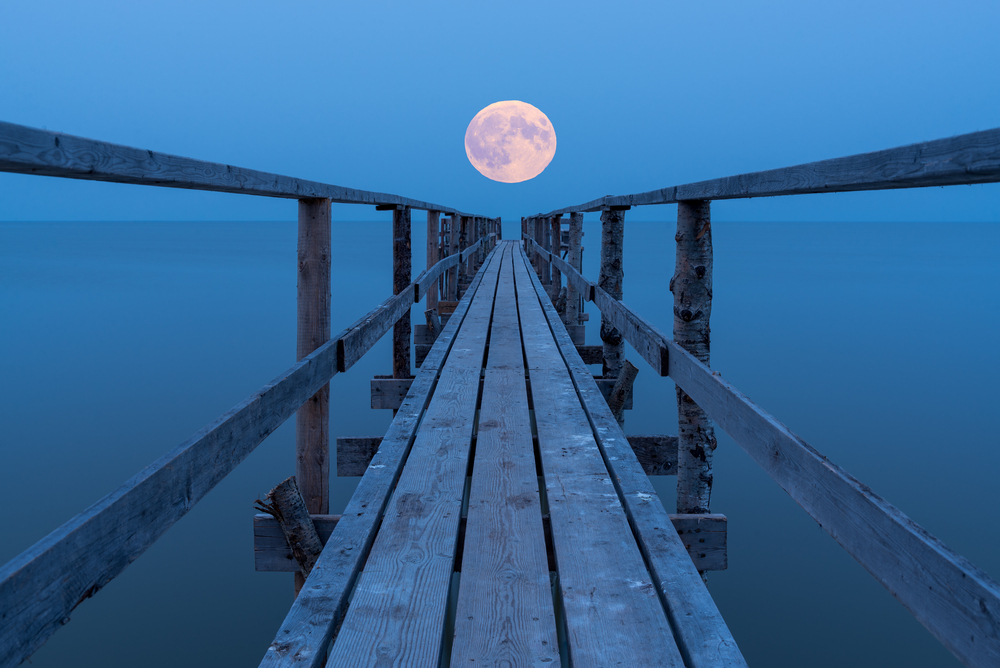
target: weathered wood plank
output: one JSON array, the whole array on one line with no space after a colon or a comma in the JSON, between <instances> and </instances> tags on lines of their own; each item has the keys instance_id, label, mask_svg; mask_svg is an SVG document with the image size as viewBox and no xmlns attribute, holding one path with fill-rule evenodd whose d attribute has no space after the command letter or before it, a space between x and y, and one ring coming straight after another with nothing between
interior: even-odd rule
<instances>
[{"instance_id":1,"label":"weathered wood plank","mask_svg":"<svg viewBox=\"0 0 1000 668\"><path fill-rule=\"evenodd\" d=\"M635 349L649 364L658 375L665 376L667 372L668 356L668 340L657 328L600 288L594 288L594 304L601 310L602 321L607 320Z\"/></svg>"},{"instance_id":2,"label":"weathered wood plank","mask_svg":"<svg viewBox=\"0 0 1000 668\"><path fill-rule=\"evenodd\" d=\"M515 295L511 252L507 248L500 273L490 334L490 346L485 374L461 568L462 576L458 599L450 666L536 666L559 663L559 649L542 518Z\"/></svg>"},{"instance_id":3,"label":"weathered wood plank","mask_svg":"<svg viewBox=\"0 0 1000 668\"><path fill-rule=\"evenodd\" d=\"M337 476L342 477L363 476L379 447L382 440L381 436L375 437L337 437L336 442Z\"/></svg>"},{"instance_id":4,"label":"weathered wood plank","mask_svg":"<svg viewBox=\"0 0 1000 668\"><path fill-rule=\"evenodd\" d=\"M671 378L772 477L808 513L928 629L941 642L967 666L1000 666L1000 635L997 631L1000 614L1000 586L991 577L927 532L861 482L823 456L685 350L672 344L669 369Z\"/></svg>"},{"instance_id":5,"label":"weathered wood plank","mask_svg":"<svg viewBox=\"0 0 1000 668\"><path fill-rule=\"evenodd\" d=\"M410 388L414 379L382 378L375 377L371 381L371 409L387 409L398 410Z\"/></svg>"},{"instance_id":6,"label":"weathered wood plank","mask_svg":"<svg viewBox=\"0 0 1000 668\"><path fill-rule=\"evenodd\" d=\"M458 528L475 419L481 369L490 320L500 257L494 255L476 292L439 379L383 518L335 642L330 650L328 665L334 667L408 664L437 665L441 646L441 636L454 564Z\"/></svg>"},{"instance_id":7,"label":"weathered wood plank","mask_svg":"<svg viewBox=\"0 0 1000 668\"><path fill-rule=\"evenodd\" d=\"M726 547L727 519L724 515L712 514L708 515L670 515L671 522L683 541L695 566L699 571L722 570L726 568ZM253 517L255 571L260 572L295 572L298 568L291 550L277 521L271 515L259 514ZM312 518L321 542L325 546L342 515L314 515ZM546 541L548 571L556 571L555 557L551 550L551 532L549 515L543 515L541 519ZM455 569L461 572L464 553L466 521L463 517L460 522Z\"/></svg>"},{"instance_id":8,"label":"weathered wood plank","mask_svg":"<svg viewBox=\"0 0 1000 668\"><path fill-rule=\"evenodd\" d=\"M0 121L0 171L70 178L296 199L325 198L338 203L403 206L418 209L460 214L455 209L395 195L348 188L223 164L193 159L100 141Z\"/></svg>"},{"instance_id":9,"label":"weathered wood plank","mask_svg":"<svg viewBox=\"0 0 1000 668\"><path fill-rule=\"evenodd\" d=\"M333 536L338 549L324 551L300 594L295 600L261 662L261 668L317 668L323 665L329 641L346 608L348 595L369 552L391 491L396 484L431 394L438 380L438 372L452 349L458 330L481 280L482 273L477 275L464 299L458 305L424 363L402 406L394 418L376 454L348 504Z\"/></svg>"},{"instance_id":10,"label":"weathered wood plank","mask_svg":"<svg viewBox=\"0 0 1000 668\"><path fill-rule=\"evenodd\" d=\"M297 283L297 327L296 360L301 360L328 341L331 333L331 202L327 199L299 200L298 213ZM309 513L329 513L329 386L325 385L297 411L295 436L296 442L295 476Z\"/></svg>"},{"instance_id":11,"label":"weathered wood plank","mask_svg":"<svg viewBox=\"0 0 1000 668\"><path fill-rule=\"evenodd\" d=\"M337 336L118 488L0 568L0 666L17 666L68 620L74 608L109 583L198 502L269 435L336 374Z\"/></svg>"},{"instance_id":12,"label":"weathered wood plank","mask_svg":"<svg viewBox=\"0 0 1000 668\"><path fill-rule=\"evenodd\" d=\"M563 603L571 661L575 667L619 665L638 666L683 666L682 659L655 587L637 545L608 470L559 349L534 292L544 295L544 286L521 265L516 274L522 333L532 389L533 406ZM557 326L565 330L557 315Z\"/></svg>"},{"instance_id":13,"label":"weathered wood plank","mask_svg":"<svg viewBox=\"0 0 1000 668\"><path fill-rule=\"evenodd\" d=\"M570 372L579 397L593 427L613 485L617 491L653 579L656 590L670 619L679 648L689 668L745 667L746 663L694 564L686 556L686 549L674 531L667 531L670 517L635 457L620 427L608 408L590 374L564 329L557 325L559 318L540 283L531 273L526 271ZM528 261L522 253L522 262Z\"/></svg>"},{"instance_id":14,"label":"weathered wood plank","mask_svg":"<svg viewBox=\"0 0 1000 668\"><path fill-rule=\"evenodd\" d=\"M416 288L415 301L419 302L425 294L429 295L432 287L438 280L443 273L459 264L460 260L460 254L456 253L441 260L429 269L422 273L415 282L417 287ZM435 309L439 303L436 301Z\"/></svg>"},{"instance_id":15,"label":"weathered wood plank","mask_svg":"<svg viewBox=\"0 0 1000 668\"><path fill-rule=\"evenodd\" d=\"M583 345L577 344L576 346L577 350L585 364L603 364L603 345Z\"/></svg>"},{"instance_id":16,"label":"weathered wood plank","mask_svg":"<svg viewBox=\"0 0 1000 668\"><path fill-rule=\"evenodd\" d=\"M556 210L544 215L597 211L609 206L634 206L676 203L687 200L712 200L835 192L843 192L989 183L1000 182L1000 127L906 146L775 169L744 174L627 195L602 197L585 203Z\"/></svg>"},{"instance_id":17,"label":"weathered wood plank","mask_svg":"<svg viewBox=\"0 0 1000 668\"><path fill-rule=\"evenodd\" d=\"M399 294L389 298L374 310L351 325L341 339L338 348L338 367L342 372L351 368L403 315L408 313L414 302L415 284L411 284Z\"/></svg>"}]
</instances>

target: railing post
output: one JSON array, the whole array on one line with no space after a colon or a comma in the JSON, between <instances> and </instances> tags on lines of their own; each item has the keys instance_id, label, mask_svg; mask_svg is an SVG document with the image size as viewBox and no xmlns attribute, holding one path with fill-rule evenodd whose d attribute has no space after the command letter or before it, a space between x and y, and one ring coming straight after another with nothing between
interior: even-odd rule
<instances>
[{"instance_id":1,"label":"railing post","mask_svg":"<svg viewBox=\"0 0 1000 668\"><path fill-rule=\"evenodd\" d=\"M410 285L412 273L411 223L411 209L407 207L399 207L393 210L392 228L393 238L393 295L398 294ZM393 378L411 378L410 338L411 326L410 312L406 311L393 327Z\"/></svg>"},{"instance_id":2,"label":"railing post","mask_svg":"<svg viewBox=\"0 0 1000 668\"><path fill-rule=\"evenodd\" d=\"M550 232L550 220L547 216L540 219L541 233L541 245L544 251L551 251L552 247ZM541 281L551 299L551 280L550 263L547 258L543 258L541 262Z\"/></svg>"},{"instance_id":3,"label":"railing post","mask_svg":"<svg viewBox=\"0 0 1000 668\"><path fill-rule=\"evenodd\" d=\"M713 259L709 200L681 201L678 206L675 273L670 282L670 289L674 296L673 336L675 342L705 364L709 365ZM678 458L677 513L709 513L713 481L713 452L717 445L713 426L704 411L677 386L678 415Z\"/></svg>"},{"instance_id":4,"label":"railing post","mask_svg":"<svg viewBox=\"0 0 1000 668\"><path fill-rule=\"evenodd\" d=\"M447 257L459 251L459 216L453 213L449 220L448 248ZM448 270L448 300L454 302L458 301L458 273L459 269L457 265Z\"/></svg>"},{"instance_id":5,"label":"railing post","mask_svg":"<svg viewBox=\"0 0 1000 668\"><path fill-rule=\"evenodd\" d=\"M457 251L463 251L468 245L469 229L469 217L465 216L455 217L458 222L458 236ZM470 261L467 258L466 262L460 263L458 299L464 292L464 284L468 283Z\"/></svg>"},{"instance_id":6,"label":"railing post","mask_svg":"<svg viewBox=\"0 0 1000 668\"><path fill-rule=\"evenodd\" d=\"M429 269L440 260L440 233L439 229L440 221L440 212L427 210L427 220L426 267ZM439 298L439 279L430 286L427 293L426 300L425 309L437 311Z\"/></svg>"},{"instance_id":7,"label":"railing post","mask_svg":"<svg viewBox=\"0 0 1000 668\"><path fill-rule=\"evenodd\" d=\"M297 334L296 341L296 360L300 361L329 340L331 327L331 200L323 198L299 199L298 214ZM329 514L329 383L305 402L296 414L296 446L295 477L309 512L315 514ZM295 574L295 590L297 594L305 580L300 573Z\"/></svg>"},{"instance_id":8,"label":"railing post","mask_svg":"<svg viewBox=\"0 0 1000 668\"><path fill-rule=\"evenodd\" d=\"M550 218L550 249L553 254L557 256L561 256L561 216L557 215ZM550 263L551 283L551 292L550 297L554 303L558 300L562 285L562 280L560 271L555 263Z\"/></svg>"},{"instance_id":9,"label":"railing post","mask_svg":"<svg viewBox=\"0 0 1000 668\"><path fill-rule=\"evenodd\" d=\"M622 299L623 264L622 260L623 242L624 212L630 207L611 207L603 210L601 215L602 231L599 280L597 285L617 301ZM608 378L617 378L621 371L624 355L624 346L622 334L602 315L600 334L603 344L603 377Z\"/></svg>"},{"instance_id":10,"label":"railing post","mask_svg":"<svg viewBox=\"0 0 1000 668\"><path fill-rule=\"evenodd\" d=\"M543 245L542 232L542 222L540 218L533 218L533 237L536 244L540 247ZM542 259L540 254L533 249L533 257L535 261L535 267L536 273L542 280Z\"/></svg>"},{"instance_id":11,"label":"railing post","mask_svg":"<svg viewBox=\"0 0 1000 668\"><path fill-rule=\"evenodd\" d=\"M582 298L575 286L567 280L567 302L564 320L574 344L580 345L584 343L583 329L580 320ZM569 245L567 257L567 261L573 268L582 273L582 259L583 213L576 212L570 214L569 229Z\"/></svg>"}]
</instances>

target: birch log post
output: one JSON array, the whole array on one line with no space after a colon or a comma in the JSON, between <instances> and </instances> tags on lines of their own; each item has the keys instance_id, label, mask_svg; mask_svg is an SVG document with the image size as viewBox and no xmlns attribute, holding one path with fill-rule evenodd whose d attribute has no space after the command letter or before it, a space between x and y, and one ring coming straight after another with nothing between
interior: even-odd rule
<instances>
[{"instance_id":1,"label":"birch log post","mask_svg":"<svg viewBox=\"0 0 1000 668\"><path fill-rule=\"evenodd\" d=\"M569 245L567 259L570 266L582 273L582 260L583 214L579 212L570 214L569 231ZM564 322L569 327L574 327L570 332L575 334L577 326L581 324L580 319L581 295L571 280L567 280L567 304ZM582 344L584 339L574 336L574 344Z\"/></svg>"},{"instance_id":2,"label":"birch log post","mask_svg":"<svg viewBox=\"0 0 1000 668\"><path fill-rule=\"evenodd\" d=\"M412 269L411 230L411 210L408 206L393 210L393 294L398 295L410 285ZM408 309L395 323L393 329L393 378L411 378L410 336L411 330L410 313Z\"/></svg>"},{"instance_id":3,"label":"birch log post","mask_svg":"<svg viewBox=\"0 0 1000 668\"><path fill-rule=\"evenodd\" d=\"M448 250L446 256L454 254L459 251L459 215L454 215L449 219ZM458 275L459 269L457 266L449 270L448 279L448 289L449 301L458 302Z\"/></svg>"},{"instance_id":4,"label":"birch log post","mask_svg":"<svg viewBox=\"0 0 1000 668\"><path fill-rule=\"evenodd\" d=\"M625 209L615 207L603 210L601 215L602 231L599 279L598 286L616 300L622 300L623 265L622 260L624 216ZM603 344L604 361L603 366L603 377L608 378L616 378L620 375L624 356L624 346L622 334L613 326L609 319L602 315L600 333Z\"/></svg>"},{"instance_id":5,"label":"birch log post","mask_svg":"<svg viewBox=\"0 0 1000 668\"><path fill-rule=\"evenodd\" d=\"M266 496L266 502L257 501L255 505L258 509L271 515L277 520L299 569L303 579L307 578L324 548L311 515L307 509L294 475L275 486Z\"/></svg>"},{"instance_id":6,"label":"birch log post","mask_svg":"<svg viewBox=\"0 0 1000 668\"><path fill-rule=\"evenodd\" d=\"M439 229L440 221L440 211L427 210L427 218L426 267L429 269L441 259L439 242L440 240L440 233ZM436 280L427 292L425 308L427 310L437 311L439 298L439 283L441 282Z\"/></svg>"},{"instance_id":7,"label":"birch log post","mask_svg":"<svg viewBox=\"0 0 1000 668\"><path fill-rule=\"evenodd\" d=\"M673 337L675 342L708 367L710 359L710 323L712 292L713 258L709 200L694 200L679 202L676 237L676 260L675 273L670 282L670 289L674 297ZM679 416L678 435L678 462L677 507L679 513L709 513L713 480L713 453L717 444L713 427L704 411L678 386L676 390Z\"/></svg>"},{"instance_id":8,"label":"birch log post","mask_svg":"<svg viewBox=\"0 0 1000 668\"><path fill-rule=\"evenodd\" d=\"M331 303L331 200L322 198L299 199L298 216L298 256L296 360L300 361L330 339ZM329 481L330 459L329 436L329 383L303 404L296 414L296 451L295 472L308 512L315 514L329 514ZM295 576L295 590L297 594L305 580L298 572Z\"/></svg>"},{"instance_id":9,"label":"birch log post","mask_svg":"<svg viewBox=\"0 0 1000 668\"><path fill-rule=\"evenodd\" d=\"M551 252L557 256L561 256L561 216L557 215L550 218L550 231L549 235ZM550 263L551 284L550 299L555 303L558 299L562 284L562 280L560 271L555 263Z\"/></svg>"},{"instance_id":10,"label":"birch log post","mask_svg":"<svg viewBox=\"0 0 1000 668\"><path fill-rule=\"evenodd\" d=\"M544 217L540 219L541 229L541 244L544 251L551 252L552 248L551 232L550 217ZM542 282L551 300L552 297L551 292L552 279L551 281L551 263L546 255L542 260Z\"/></svg>"}]
</instances>

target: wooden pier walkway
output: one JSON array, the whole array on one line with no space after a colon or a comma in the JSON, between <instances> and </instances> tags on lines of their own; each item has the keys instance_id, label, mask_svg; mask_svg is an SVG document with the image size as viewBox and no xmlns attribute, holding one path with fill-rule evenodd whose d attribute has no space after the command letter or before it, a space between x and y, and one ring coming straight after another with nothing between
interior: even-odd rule
<instances>
[{"instance_id":1,"label":"wooden pier walkway","mask_svg":"<svg viewBox=\"0 0 1000 668\"><path fill-rule=\"evenodd\" d=\"M372 500L388 494L386 471L403 467L330 654L330 666L439 665L439 652L451 650L451 666L559 666L561 633L573 666L685 666L743 665L739 652L678 535L537 277L527 268L520 244L503 241L489 256L416 377L402 409L329 540L338 545L353 544L358 518L371 513ZM342 571L326 563L339 557L325 550L268 654L275 664L292 656L312 656L315 637L303 632L321 608L331 616L329 587ZM446 620L450 591L458 585L453 627ZM413 406L427 405L418 425L412 425ZM467 508L464 537L460 538L463 508Z\"/></svg>"},{"instance_id":2,"label":"wooden pier walkway","mask_svg":"<svg viewBox=\"0 0 1000 668\"><path fill-rule=\"evenodd\" d=\"M726 431L798 504L963 663L984 668L1000 665L1000 585L808 444L712 370L708 351L712 288L711 200L720 199L1000 182L1000 129L836 159L587 202L521 219L521 238L503 242L501 220L390 194L358 190L118 145L0 122L0 171L294 199L298 201L298 326L295 365L104 497L0 568L0 668L18 666L70 619L71 612L122 572L292 415L296 415L295 476L276 486L254 521L256 570L295 571L297 596L261 661L265 667L613 666L710 668L747 665L703 581L703 571L725 567L725 551L707 547L725 517L710 514L715 424ZM345 329L331 336L331 203L369 204L392 215L393 295ZM674 328L670 339L622 303L624 213L634 206L677 203L676 264L672 280ZM338 474L363 476L342 514L330 515L330 382L392 331L392 376L372 379L372 406L396 411L384 437L337 438ZM621 421L635 369L625 359L625 341L653 370L677 384L678 436L625 437ZM601 270L596 284L580 273L584 211L601 211ZM412 279L411 216L411 209L427 210L427 269ZM647 476L677 474L678 514L668 514ZM584 346L584 300L599 309L601 346ZM411 328L411 309L426 298L426 324ZM604 373L596 379L587 365L599 363ZM418 371L411 375L411 333Z\"/></svg>"}]
</instances>

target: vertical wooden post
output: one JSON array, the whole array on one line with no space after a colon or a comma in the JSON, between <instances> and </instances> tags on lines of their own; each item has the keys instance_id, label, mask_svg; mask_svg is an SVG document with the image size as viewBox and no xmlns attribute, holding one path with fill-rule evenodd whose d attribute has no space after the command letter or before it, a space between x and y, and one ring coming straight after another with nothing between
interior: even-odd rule
<instances>
[{"instance_id":1,"label":"vertical wooden post","mask_svg":"<svg viewBox=\"0 0 1000 668\"><path fill-rule=\"evenodd\" d=\"M410 285L412 270L411 225L411 211L409 207L402 207L393 210L392 230L393 236L393 294L398 294ZM393 330L393 378L411 378L411 364L410 345L411 320L409 310L395 324Z\"/></svg>"},{"instance_id":2,"label":"vertical wooden post","mask_svg":"<svg viewBox=\"0 0 1000 668\"><path fill-rule=\"evenodd\" d=\"M460 252L468 246L469 229L468 231L470 218L466 216L456 217L459 222L458 229L459 234L457 248ZM459 299L464 293L464 286L468 284L470 260L468 258L464 263L460 263L459 286L460 289L458 295Z\"/></svg>"},{"instance_id":3,"label":"vertical wooden post","mask_svg":"<svg viewBox=\"0 0 1000 668\"><path fill-rule=\"evenodd\" d=\"M534 239L540 248L544 246L542 235L542 220L539 218L534 218ZM534 256L536 260L536 271L544 286L543 267L543 261L541 255L535 252Z\"/></svg>"},{"instance_id":4,"label":"vertical wooden post","mask_svg":"<svg viewBox=\"0 0 1000 668\"><path fill-rule=\"evenodd\" d=\"M440 219L440 212L427 210L427 233L426 266L428 270L441 259L439 247L440 235L439 229ZM433 285L429 286L426 298L426 310L431 310L438 311L439 291L438 289L439 281L435 281Z\"/></svg>"},{"instance_id":5,"label":"vertical wooden post","mask_svg":"<svg viewBox=\"0 0 1000 668\"><path fill-rule=\"evenodd\" d=\"M550 244L552 253L557 256L561 256L561 216L557 215L550 218ZM555 263L551 263L550 269L551 277L551 298L554 303L558 300L562 285L562 280L560 271Z\"/></svg>"},{"instance_id":6,"label":"vertical wooden post","mask_svg":"<svg viewBox=\"0 0 1000 668\"><path fill-rule=\"evenodd\" d=\"M582 272L582 258L583 214L578 212L570 214L569 231L569 245L567 257L568 263L579 272ZM581 302L581 295L571 282L567 280L567 303L564 321L568 328L574 328L569 330L574 343L579 345L584 343L583 337L578 334L580 324Z\"/></svg>"},{"instance_id":7,"label":"vertical wooden post","mask_svg":"<svg viewBox=\"0 0 1000 668\"><path fill-rule=\"evenodd\" d=\"M540 219L541 231L541 245L545 251L552 251L550 218L544 217ZM550 263L546 256L542 261L542 272L541 281L551 299L551 280Z\"/></svg>"},{"instance_id":8,"label":"vertical wooden post","mask_svg":"<svg viewBox=\"0 0 1000 668\"><path fill-rule=\"evenodd\" d=\"M622 300L623 262L622 264L624 212L627 208L612 207L604 210L601 216L602 229L600 269L598 286L604 290L615 300ZM603 344L604 361L603 368L603 376L607 378L617 378L621 371L624 354L624 345L621 333L602 316L600 334Z\"/></svg>"},{"instance_id":9,"label":"vertical wooden post","mask_svg":"<svg viewBox=\"0 0 1000 668\"><path fill-rule=\"evenodd\" d=\"M449 226L449 249L447 255L452 255L459 251L459 215L453 214L450 219ZM459 268L456 266L449 270L449 287L448 285L449 300L454 302L458 300L458 274Z\"/></svg>"},{"instance_id":10,"label":"vertical wooden post","mask_svg":"<svg viewBox=\"0 0 1000 668\"><path fill-rule=\"evenodd\" d=\"M296 360L301 360L330 339L331 298L331 200L323 198L299 199L298 214L298 252ZM296 449L295 476L309 512L315 514L329 514L329 385L327 384L303 404L296 414ZM301 573L295 573L295 589L296 595L304 582Z\"/></svg>"},{"instance_id":11,"label":"vertical wooden post","mask_svg":"<svg viewBox=\"0 0 1000 668\"><path fill-rule=\"evenodd\" d=\"M676 268L669 286L674 296L674 341L706 365L710 362L710 323L712 292L713 258L709 201L696 200L679 202L676 237ZM709 513L713 480L713 453L717 445L713 427L704 411L677 386L679 422L678 429L678 460L677 505L678 513Z\"/></svg>"}]
</instances>

